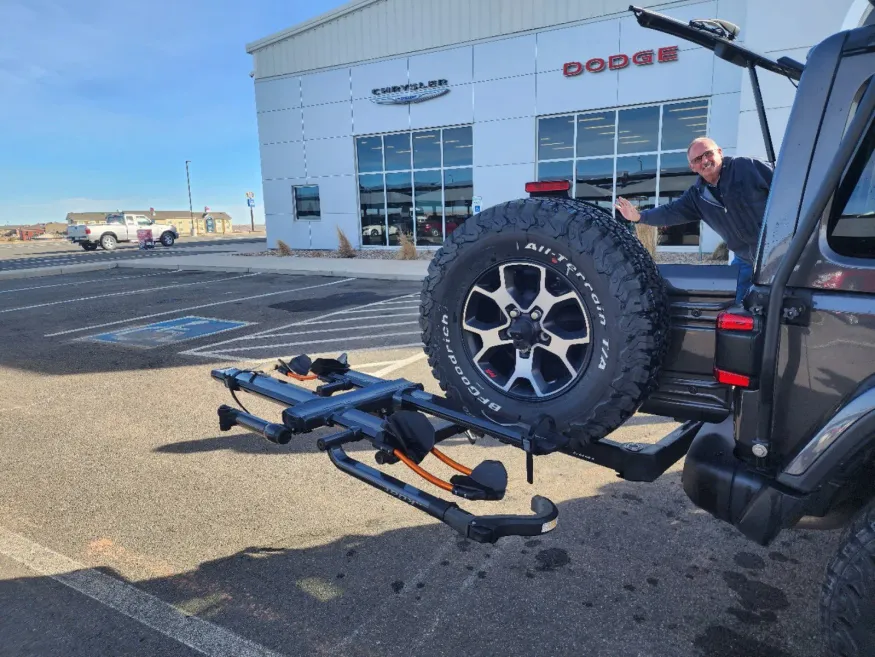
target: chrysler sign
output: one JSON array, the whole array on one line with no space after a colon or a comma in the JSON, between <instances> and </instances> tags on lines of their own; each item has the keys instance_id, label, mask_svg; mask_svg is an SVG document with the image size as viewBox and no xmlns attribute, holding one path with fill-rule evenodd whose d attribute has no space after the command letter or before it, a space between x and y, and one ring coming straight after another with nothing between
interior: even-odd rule
<instances>
[{"instance_id":1,"label":"chrysler sign","mask_svg":"<svg viewBox=\"0 0 875 657\"><path fill-rule=\"evenodd\" d=\"M405 104L421 102L444 95L450 91L447 79L441 79L427 82L412 83L396 86L377 88L373 89L371 100L378 104Z\"/></svg>"},{"instance_id":2,"label":"chrysler sign","mask_svg":"<svg viewBox=\"0 0 875 657\"><path fill-rule=\"evenodd\" d=\"M575 61L564 63L563 68L563 75L567 77L579 76L586 71L592 73L598 73L605 70L617 70L625 68L631 65L640 66L652 65L656 62L661 63L677 61L678 57L678 46L661 47L657 50L644 50L634 53L631 57L625 54L612 55L606 59L597 57L590 59L584 63Z\"/></svg>"}]
</instances>

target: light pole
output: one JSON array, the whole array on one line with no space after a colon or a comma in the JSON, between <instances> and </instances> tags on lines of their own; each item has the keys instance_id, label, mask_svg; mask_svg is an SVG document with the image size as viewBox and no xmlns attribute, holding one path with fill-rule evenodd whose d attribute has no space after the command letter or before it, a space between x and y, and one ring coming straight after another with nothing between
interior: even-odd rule
<instances>
[{"instance_id":1,"label":"light pole","mask_svg":"<svg viewBox=\"0 0 875 657\"><path fill-rule=\"evenodd\" d=\"M190 210L191 234L192 236L196 235L196 231L195 224L193 218L193 211L191 194L191 190L189 168L190 160L186 160L186 170L188 190L189 202Z\"/></svg>"}]
</instances>

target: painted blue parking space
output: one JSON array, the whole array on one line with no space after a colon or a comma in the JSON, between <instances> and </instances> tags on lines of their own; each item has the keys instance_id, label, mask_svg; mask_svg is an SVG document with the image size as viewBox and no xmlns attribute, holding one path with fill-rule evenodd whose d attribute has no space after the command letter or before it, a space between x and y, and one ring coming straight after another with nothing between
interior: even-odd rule
<instances>
[{"instance_id":1,"label":"painted blue parking space","mask_svg":"<svg viewBox=\"0 0 875 657\"><path fill-rule=\"evenodd\" d=\"M196 316L187 316L179 318L172 319L141 326L103 333L86 337L85 340L116 344L133 347L144 348L153 348L183 342L230 331L251 325L251 322L237 321Z\"/></svg>"}]
</instances>

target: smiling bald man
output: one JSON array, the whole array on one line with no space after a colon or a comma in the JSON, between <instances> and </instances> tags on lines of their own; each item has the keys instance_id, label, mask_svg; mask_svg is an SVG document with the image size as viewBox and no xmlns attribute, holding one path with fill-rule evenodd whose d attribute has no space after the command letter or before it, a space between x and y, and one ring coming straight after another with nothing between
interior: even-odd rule
<instances>
[{"instance_id":1,"label":"smiling bald man","mask_svg":"<svg viewBox=\"0 0 875 657\"><path fill-rule=\"evenodd\" d=\"M736 302L740 302L752 281L752 266L774 170L773 164L755 158L723 156L722 150L711 138L701 137L691 142L686 153L691 170L698 175L695 183L673 202L640 212L626 198L618 197L616 207L626 220L654 226L670 226L703 221L722 237L728 248L736 254L739 266Z\"/></svg>"}]
</instances>

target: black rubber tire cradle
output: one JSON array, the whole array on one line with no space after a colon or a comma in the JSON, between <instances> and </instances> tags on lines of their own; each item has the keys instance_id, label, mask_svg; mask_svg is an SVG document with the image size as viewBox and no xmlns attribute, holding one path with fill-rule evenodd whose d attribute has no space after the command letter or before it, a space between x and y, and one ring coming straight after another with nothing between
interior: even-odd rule
<instances>
[{"instance_id":1,"label":"black rubber tire cradle","mask_svg":"<svg viewBox=\"0 0 875 657\"><path fill-rule=\"evenodd\" d=\"M451 234L433 258L421 291L420 325L424 347L433 374L448 397L468 413L504 423L535 422L545 414L554 420L557 428L570 438L569 447L603 438L625 422L656 387L661 364L667 352L669 339L669 307L665 284L650 254L627 226L600 207L569 199L535 198L512 201L489 208L467 219ZM506 262L530 262L569 283L585 306L591 333L586 359L576 379L555 395L525 400L503 392L475 364L463 323L466 300L476 281L493 269Z\"/></svg>"}]
</instances>

